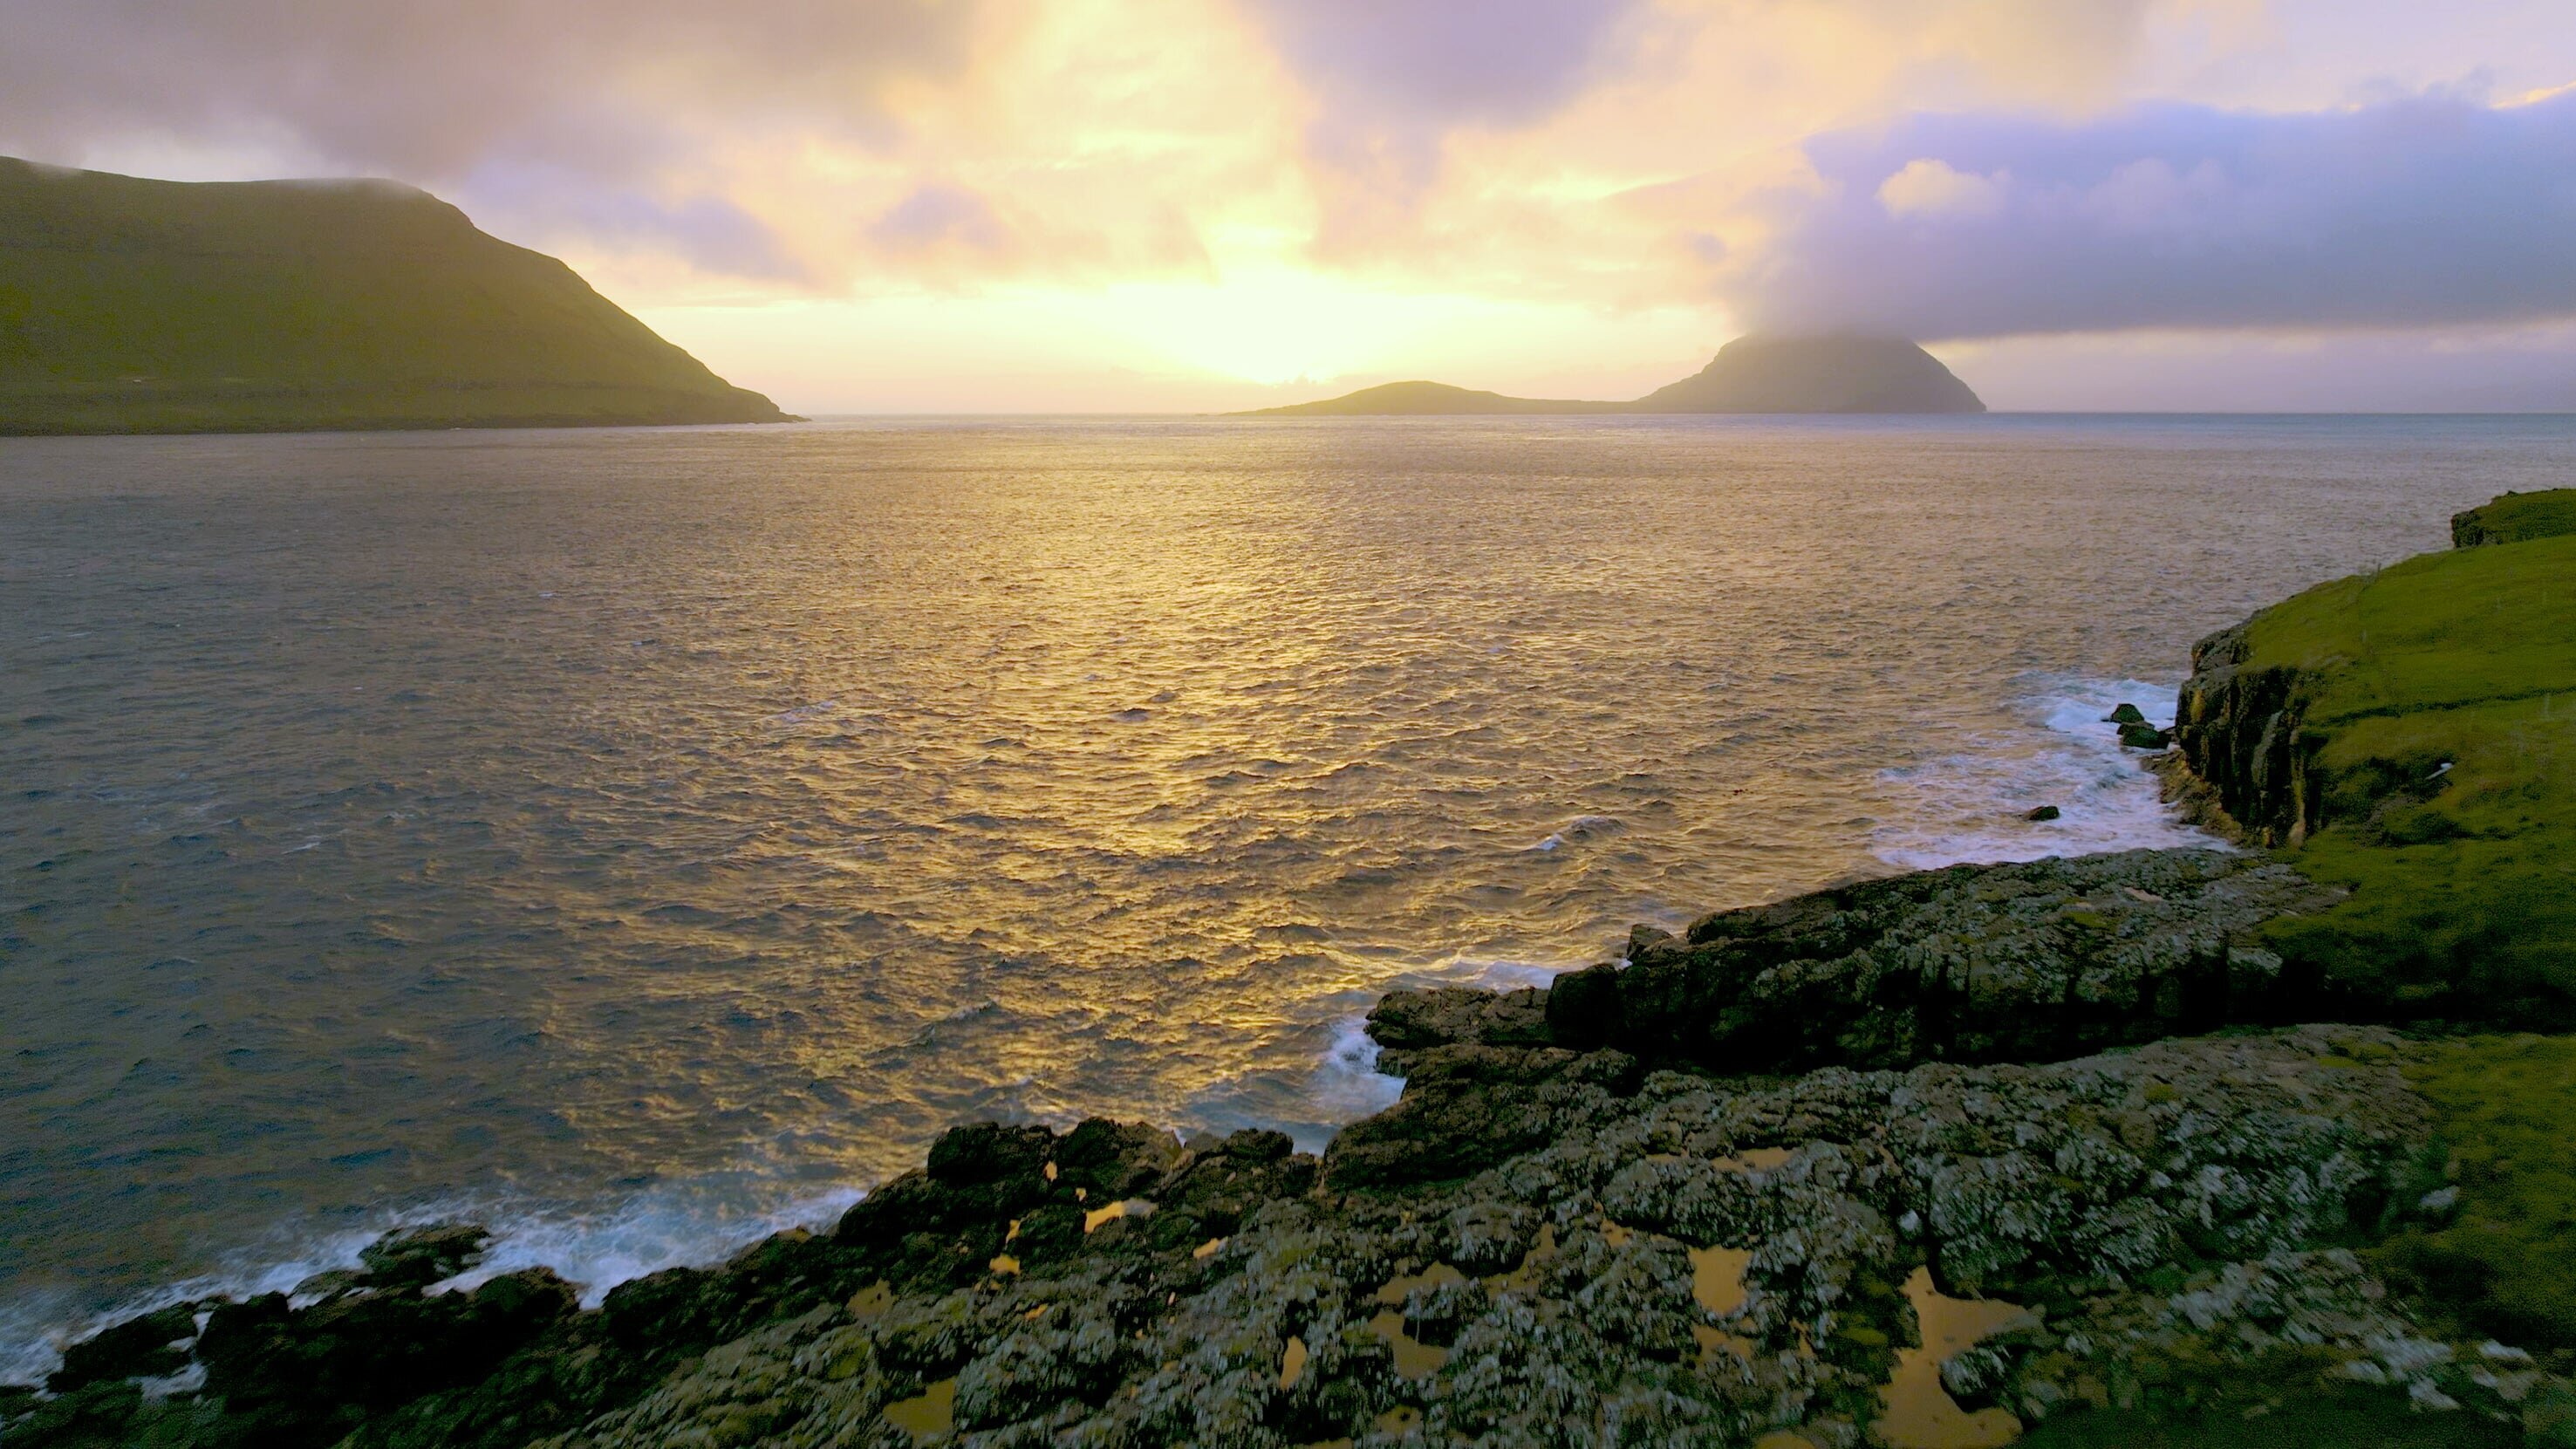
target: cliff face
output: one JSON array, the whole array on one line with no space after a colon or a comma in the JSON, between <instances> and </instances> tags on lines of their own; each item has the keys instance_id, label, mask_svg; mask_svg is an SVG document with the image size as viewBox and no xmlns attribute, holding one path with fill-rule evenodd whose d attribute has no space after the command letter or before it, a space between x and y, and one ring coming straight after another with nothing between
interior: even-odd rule
<instances>
[{"instance_id":1,"label":"cliff face","mask_svg":"<svg viewBox=\"0 0 2576 1449\"><path fill-rule=\"evenodd\" d=\"M457 209L412 188L381 182L175 183L46 168L0 158L0 433L225 431L781 421L786 416L762 395L733 387L593 290L560 261L484 235Z\"/></svg>"},{"instance_id":2,"label":"cliff face","mask_svg":"<svg viewBox=\"0 0 2576 1449\"><path fill-rule=\"evenodd\" d=\"M2247 624L2240 624L2202 639L2193 650L2193 672L2180 689L2173 735L2175 748L2198 780L2208 787L2233 824L2249 838L2272 845L2300 843L2322 823L2322 795L2311 776L2322 740L2303 729L2307 679L2300 670L2285 666L2252 667L2248 662Z\"/></svg>"}]
</instances>

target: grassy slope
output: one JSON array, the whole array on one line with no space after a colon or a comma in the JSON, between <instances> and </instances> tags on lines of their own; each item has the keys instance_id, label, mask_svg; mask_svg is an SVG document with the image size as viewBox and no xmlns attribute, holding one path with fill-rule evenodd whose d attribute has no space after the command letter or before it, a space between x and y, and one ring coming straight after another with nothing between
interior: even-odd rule
<instances>
[{"instance_id":1,"label":"grassy slope","mask_svg":"<svg viewBox=\"0 0 2576 1449\"><path fill-rule=\"evenodd\" d=\"M2453 519L2455 545L2464 547L2484 544L2517 542L2537 538L2576 533L2576 489L2559 489L2530 494L2508 493L2478 508L2464 512Z\"/></svg>"},{"instance_id":2,"label":"grassy slope","mask_svg":"<svg viewBox=\"0 0 2576 1449\"><path fill-rule=\"evenodd\" d=\"M2478 1037L2431 1043L2407 1069L2411 1080L2436 1108L2447 1170L2462 1191L2457 1218L2438 1229L2409 1231L2381 1249L2382 1264L2392 1279L2450 1307L2466 1329L2555 1354L2562 1368L2576 1361L2576 1037Z\"/></svg>"},{"instance_id":3,"label":"grassy slope","mask_svg":"<svg viewBox=\"0 0 2576 1449\"><path fill-rule=\"evenodd\" d=\"M2276 923L2272 939L2286 957L2403 1016L2565 1031L2576 1019L2576 489L2508 497L2465 516L2470 537L2515 540L2422 555L2373 574L2322 585L2259 615L2248 632L2252 666L2292 665L2306 672L2304 725L2327 783L2323 827L2291 854L2308 873L2354 887L2351 900L2315 917ZM2576 1038L2521 1035L2432 1040L2407 1069L2436 1111L2446 1173L2462 1190L2458 1217L2446 1226L2408 1229L2378 1251L2384 1270L2477 1333L2494 1334L2576 1364Z\"/></svg>"},{"instance_id":4,"label":"grassy slope","mask_svg":"<svg viewBox=\"0 0 2576 1449\"><path fill-rule=\"evenodd\" d=\"M731 386L597 293L561 262L483 235L456 209L412 189L381 183L178 184L91 173L59 173L0 159L0 432L234 430L278 428L776 420L768 399Z\"/></svg>"},{"instance_id":5,"label":"grassy slope","mask_svg":"<svg viewBox=\"0 0 2576 1449\"><path fill-rule=\"evenodd\" d=\"M2420 556L2374 574L2323 585L2259 615L2248 634L2253 665L2297 665L2312 680L2303 721L2328 784L2323 827L2296 854L2311 875L2355 887L2355 897L2337 910L2276 928L2281 951L2369 998L2397 1003L2403 1012L2563 1028L2576 1022L2576 534Z\"/></svg>"}]
</instances>

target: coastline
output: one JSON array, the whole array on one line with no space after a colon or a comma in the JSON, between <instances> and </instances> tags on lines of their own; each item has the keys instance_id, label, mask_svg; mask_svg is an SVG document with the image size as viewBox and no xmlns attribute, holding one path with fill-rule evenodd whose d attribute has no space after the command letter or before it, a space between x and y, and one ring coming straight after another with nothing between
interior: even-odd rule
<instances>
[{"instance_id":1,"label":"coastline","mask_svg":"<svg viewBox=\"0 0 2576 1449\"><path fill-rule=\"evenodd\" d=\"M2168 850L1920 871L1635 934L1621 960L1521 991L1390 993L1370 1023L1404 1094L1311 1157L1270 1131L1183 1143L1154 1127L1091 1120L1066 1133L979 1123L943 1135L924 1166L859 1200L829 1234L777 1233L715 1270L671 1269L620 1286L589 1312L551 1271L527 1268L449 1293L480 1245L467 1233L425 1232L375 1245L363 1269L237 1304L199 1305L76 1349L51 1399L0 1399L7 1444L112 1442L142 1424L167 1443L914 1443L950 1431L1108 1443L1390 1443L1462 1433L1493 1443L1548 1442L1573 1417L1610 1443L1986 1441L2095 1413L2276 1409L2283 1383L2365 1413L2437 1410L2542 1436L2575 1423L2564 1354L2479 1335L2391 1287L2376 1246L2448 1222L2461 1209L2417 1075L2436 1046L2383 1026L2308 1022L2317 984L2287 971L2265 928L2333 909L2344 896L2265 853ZM2199 657L2165 788L2210 826L2254 815L2287 778L2210 785L2194 768L2194 701L2216 691ZM2274 711L2219 711L2200 751L2264 729Z\"/></svg>"}]
</instances>

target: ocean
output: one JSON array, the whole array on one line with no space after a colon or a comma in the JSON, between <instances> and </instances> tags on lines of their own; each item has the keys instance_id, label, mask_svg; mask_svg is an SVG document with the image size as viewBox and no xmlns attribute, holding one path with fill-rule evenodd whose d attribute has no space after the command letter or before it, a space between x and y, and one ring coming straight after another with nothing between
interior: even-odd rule
<instances>
[{"instance_id":1,"label":"ocean","mask_svg":"<svg viewBox=\"0 0 2576 1449\"><path fill-rule=\"evenodd\" d=\"M2099 719L2124 699L2164 718L2195 639L2303 586L2447 544L2446 515L2508 489L2565 486L2576 473L2576 420L2561 418L1993 418L1952 419L866 420L766 429L0 440L0 1382L40 1375L62 1337L115 1311L210 1291L289 1286L397 1223L466 1217L501 1234L487 1272L544 1262L599 1295L619 1280L833 1216L961 1118L1142 1118L1190 1132L1277 1126L1309 1148L1391 1099L1358 1022L1390 986L1530 983L1619 953L1628 930L1903 867L2192 842Z\"/></svg>"}]
</instances>

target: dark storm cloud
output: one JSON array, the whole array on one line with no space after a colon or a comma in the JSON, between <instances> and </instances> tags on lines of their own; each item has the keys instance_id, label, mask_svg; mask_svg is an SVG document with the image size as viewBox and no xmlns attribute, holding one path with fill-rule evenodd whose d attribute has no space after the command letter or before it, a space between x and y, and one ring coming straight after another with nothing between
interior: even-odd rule
<instances>
[{"instance_id":1,"label":"dark storm cloud","mask_svg":"<svg viewBox=\"0 0 2576 1449\"><path fill-rule=\"evenodd\" d=\"M1750 322L1771 329L1865 328L1933 339L2163 327L2218 328L2418 327L2576 316L2576 91L2500 108L2461 96L2427 95L2334 112L2261 115L2164 104L2085 123L1977 115L1917 117L1884 133L1823 136L1807 146L1823 190L1782 201L1781 227L1759 251L1721 267L1722 290Z\"/></svg>"},{"instance_id":2,"label":"dark storm cloud","mask_svg":"<svg viewBox=\"0 0 2576 1449\"><path fill-rule=\"evenodd\" d=\"M436 5L315 0L0 0L0 148L69 160L95 146L166 138L309 155L329 165L431 183L456 180L487 164L526 160L597 178L637 174L670 157L705 115L786 117L864 132L888 124L877 98L890 78L953 71L966 64L977 6L928 0L455 0Z\"/></svg>"}]
</instances>

